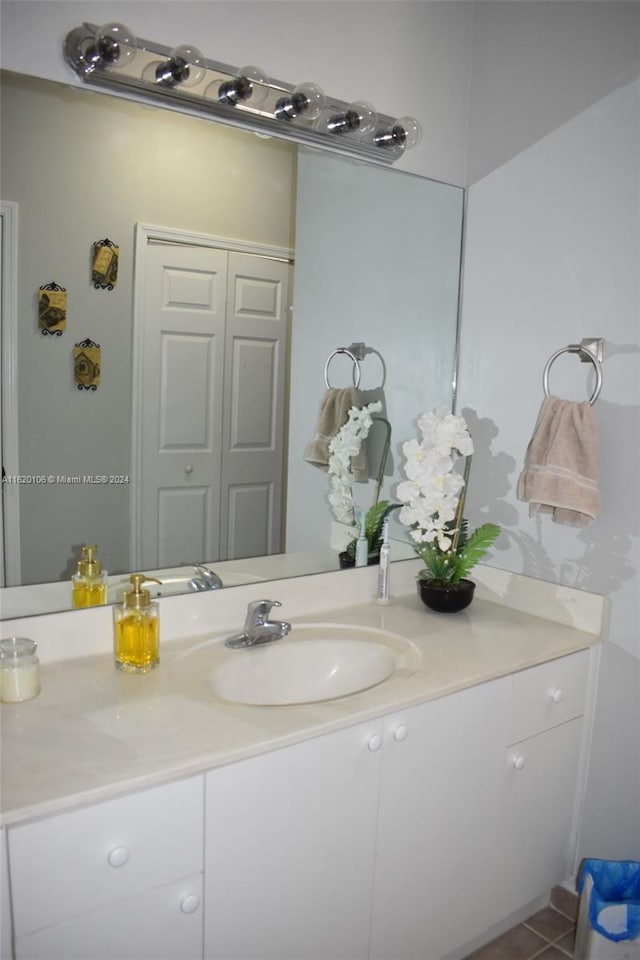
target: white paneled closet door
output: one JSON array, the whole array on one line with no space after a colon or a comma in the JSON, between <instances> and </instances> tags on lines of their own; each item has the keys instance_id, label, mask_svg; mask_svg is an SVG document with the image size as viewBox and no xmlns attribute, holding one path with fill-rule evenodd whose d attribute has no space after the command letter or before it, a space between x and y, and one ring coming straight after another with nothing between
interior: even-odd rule
<instances>
[{"instance_id":1,"label":"white paneled closet door","mask_svg":"<svg viewBox=\"0 0 640 960\"><path fill-rule=\"evenodd\" d=\"M142 396L141 471L141 566L148 569L218 558L218 509L220 485L224 344L226 297L227 253L216 249L151 241L146 245L143 316L137 319L143 324L144 354Z\"/></svg>"},{"instance_id":2,"label":"white paneled closet door","mask_svg":"<svg viewBox=\"0 0 640 960\"><path fill-rule=\"evenodd\" d=\"M280 546L285 356L289 263L184 241L174 243L148 238L144 251L143 295L139 302L137 346L143 350L140 428L134 462L139 463L139 565L144 569L168 567L203 560L212 561L277 552Z\"/></svg>"},{"instance_id":3,"label":"white paneled closet door","mask_svg":"<svg viewBox=\"0 0 640 960\"><path fill-rule=\"evenodd\" d=\"M241 253L229 253L227 328L225 351L225 383L221 493L221 559L232 559L278 553L281 546L281 511L283 472L284 393L289 264Z\"/></svg>"}]
</instances>

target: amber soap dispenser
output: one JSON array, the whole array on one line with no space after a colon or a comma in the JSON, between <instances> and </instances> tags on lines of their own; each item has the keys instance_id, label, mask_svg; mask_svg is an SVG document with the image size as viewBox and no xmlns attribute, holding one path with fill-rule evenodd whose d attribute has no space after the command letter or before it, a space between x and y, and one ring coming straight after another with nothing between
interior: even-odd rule
<instances>
[{"instance_id":1,"label":"amber soap dispenser","mask_svg":"<svg viewBox=\"0 0 640 960\"><path fill-rule=\"evenodd\" d=\"M124 672L145 674L159 664L159 603L151 601L149 590L142 589L142 584L147 581L161 582L138 573L130 576L131 588L124 593L123 603L113 607L114 625L114 650L116 667Z\"/></svg>"},{"instance_id":2,"label":"amber soap dispenser","mask_svg":"<svg viewBox=\"0 0 640 960\"><path fill-rule=\"evenodd\" d=\"M77 571L72 577L73 608L83 608L107 603L107 572L102 570L101 562L98 558L98 547L94 545L86 545L82 547L81 558L77 566Z\"/></svg>"}]
</instances>

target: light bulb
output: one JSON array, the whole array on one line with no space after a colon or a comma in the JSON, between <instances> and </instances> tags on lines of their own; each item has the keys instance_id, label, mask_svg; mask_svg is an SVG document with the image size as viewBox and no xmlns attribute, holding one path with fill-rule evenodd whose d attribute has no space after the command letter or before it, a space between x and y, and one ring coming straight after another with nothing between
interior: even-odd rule
<instances>
[{"instance_id":1,"label":"light bulb","mask_svg":"<svg viewBox=\"0 0 640 960\"><path fill-rule=\"evenodd\" d=\"M92 69L112 69L118 66L122 66L132 60L136 53L135 38L129 29L121 23L113 22L102 26L96 34L94 42L87 47L85 54L85 59Z\"/></svg>"},{"instance_id":2,"label":"light bulb","mask_svg":"<svg viewBox=\"0 0 640 960\"><path fill-rule=\"evenodd\" d=\"M354 132L365 134L373 130L377 121L377 115L374 107L366 101L353 101L346 109L344 113L331 115L323 122L323 128L328 132L339 134Z\"/></svg>"},{"instance_id":3,"label":"light bulb","mask_svg":"<svg viewBox=\"0 0 640 960\"><path fill-rule=\"evenodd\" d=\"M409 149L417 145L420 141L422 137L422 129L416 118L409 116L405 116L396 121L393 129L398 131L397 135L403 142L404 149Z\"/></svg>"},{"instance_id":4,"label":"light bulb","mask_svg":"<svg viewBox=\"0 0 640 960\"><path fill-rule=\"evenodd\" d=\"M193 45L186 44L177 47L172 50L167 61L162 62L154 61L148 64L142 75L143 79L169 87L179 86L184 87L191 87L196 85L204 78L205 72L204 55Z\"/></svg>"},{"instance_id":5,"label":"light bulb","mask_svg":"<svg viewBox=\"0 0 640 960\"><path fill-rule=\"evenodd\" d=\"M268 78L262 69L254 65L242 67L231 80L216 80L205 89L205 97L218 100L228 105L235 106L240 102L244 103L250 100L253 107L259 107L267 97L268 91Z\"/></svg>"},{"instance_id":6,"label":"light bulb","mask_svg":"<svg viewBox=\"0 0 640 960\"><path fill-rule=\"evenodd\" d=\"M274 112L278 119L292 120L299 116L311 121L316 120L319 116L325 101L325 94L318 85L312 82L306 82L296 87L290 95L279 99L276 104Z\"/></svg>"},{"instance_id":7,"label":"light bulb","mask_svg":"<svg viewBox=\"0 0 640 960\"><path fill-rule=\"evenodd\" d=\"M422 134L422 130L417 120L413 117L405 116L394 121L391 128L377 131L374 137L374 141L378 146L390 148L391 147L401 151L408 149L414 146L420 141Z\"/></svg>"}]
</instances>

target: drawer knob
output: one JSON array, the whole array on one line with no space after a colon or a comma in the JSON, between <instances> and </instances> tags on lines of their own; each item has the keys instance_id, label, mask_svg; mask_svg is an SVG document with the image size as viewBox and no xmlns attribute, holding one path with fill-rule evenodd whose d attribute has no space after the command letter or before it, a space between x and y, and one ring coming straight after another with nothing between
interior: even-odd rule
<instances>
[{"instance_id":1,"label":"drawer knob","mask_svg":"<svg viewBox=\"0 0 640 960\"><path fill-rule=\"evenodd\" d=\"M180 911L186 914L191 914L197 911L200 906L200 896L196 894L187 894L180 903Z\"/></svg>"},{"instance_id":2,"label":"drawer knob","mask_svg":"<svg viewBox=\"0 0 640 960\"><path fill-rule=\"evenodd\" d=\"M556 704L560 703L563 698L563 692L561 688L557 688L551 691L550 697L551 701Z\"/></svg>"},{"instance_id":3,"label":"drawer knob","mask_svg":"<svg viewBox=\"0 0 640 960\"><path fill-rule=\"evenodd\" d=\"M115 868L123 866L128 862L130 856L129 851L126 847L115 847L108 853L108 863Z\"/></svg>"},{"instance_id":4,"label":"drawer knob","mask_svg":"<svg viewBox=\"0 0 640 960\"><path fill-rule=\"evenodd\" d=\"M512 759L512 765L515 770L522 770L525 765L525 757L522 755L515 755Z\"/></svg>"},{"instance_id":5,"label":"drawer knob","mask_svg":"<svg viewBox=\"0 0 640 960\"><path fill-rule=\"evenodd\" d=\"M393 734L394 739L399 742L406 740L408 736L408 729L406 725L399 725L395 730Z\"/></svg>"},{"instance_id":6,"label":"drawer knob","mask_svg":"<svg viewBox=\"0 0 640 960\"><path fill-rule=\"evenodd\" d=\"M375 752L381 749L382 743L382 737L378 735L372 735L369 739L367 746L370 752Z\"/></svg>"}]
</instances>

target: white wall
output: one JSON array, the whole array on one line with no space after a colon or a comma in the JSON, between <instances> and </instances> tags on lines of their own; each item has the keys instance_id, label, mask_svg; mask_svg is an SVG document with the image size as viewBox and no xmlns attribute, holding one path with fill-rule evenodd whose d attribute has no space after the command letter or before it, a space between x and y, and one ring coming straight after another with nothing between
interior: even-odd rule
<instances>
[{"instance_id":1,"label":"white wall","mask_svg":"<svg viewBox=\"0 0 640 960\"><path fill-rule=\"evenodd\" d=\"M488 517L505 527L491 562L496 566L605 594L611 599L611 631L605 643L582 849L585 856L640 857L640 343L638 269L640 251L638 169L640 154L640 85L637 81L614 92L479 181L469 190L463 305L459 409L469 415L480 451L474 462L468 511L474 523ZM606 338L602 393L595 406L600 431L602 512L597 522L583 530L556 525L547 517L529 519L527 506L515 500L516 483L541 401L543 369L552 352L589 335ZM571 399L584 399L593 385L587 367L568 354L555 362L551 374L551 391Z\"/></svg>"}]
</instances>

